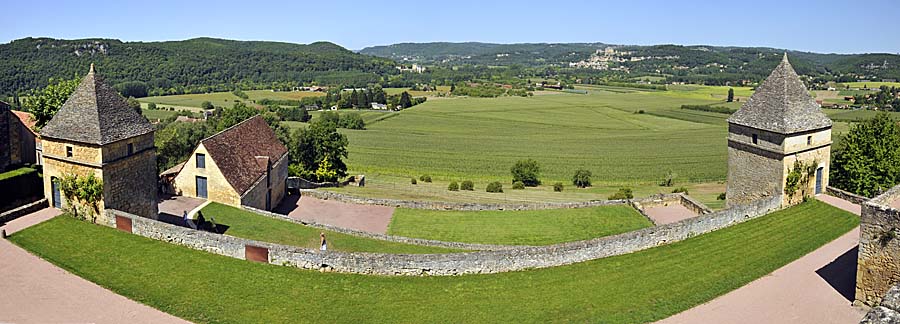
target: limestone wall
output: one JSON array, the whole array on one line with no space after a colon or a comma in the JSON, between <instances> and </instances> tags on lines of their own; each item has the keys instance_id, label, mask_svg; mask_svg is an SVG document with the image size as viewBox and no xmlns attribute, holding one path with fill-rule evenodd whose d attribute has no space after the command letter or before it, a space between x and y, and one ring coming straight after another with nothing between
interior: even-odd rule
<instances>
[{"instance_id":1,"label":"limestone wall","mask_svg":"<svg viewBox=\"0 0 900 324\"><path fill-rule=\"evenodd\" d=\"M860 322L862 324L875 324L900 323L900 286L893 286L885 295L878 306L871 309Z\"/></svg>"},{"instance_id":2,"label":"limestone wall","mask_svg":"<svg viewBox=\"0 0 900 324\"><path fill-rule=\"evenodd\" d=\"M208 200L217 202L236 207L241 206L241 199L239 195L223 175L216 163L206 150L202 142L190 156L182 169L175 178L174 185L176 194L191 197L197 197L196 186L196 176L207 177L207 186ZM205 154L205 168L196 168L196 154Z\"/></svg>"},{"instance_id":3,"label":"limestone wall","mask_svg":"<svg viewBox=\"0 0 900 324\"><path fill-rule=\"evenodd\" d=\"M728 153L728 169L726 194L728 205L745 204L756 200L779 195L783 192L783 164L779 156L745 144L729 142Z\"/></svg>"},{"instance_id":4,"label":"limestone wall","mask_svg":"<svg viewBox=\"0 0 900 324\"><path fill-rule=\"evenodd\" d=\"M841 199L849 201L855 204L859 204L861 205L870 199L869 198L862 196L830 186L828 186L826 190L827 194L834 196Z\"/></svg>"},{"instance_id":5,"label":"limestone wall","mask_svg":"<svg viewBox=\"0 0 900 324\"><path fill-rule=\"evenodd\" d=\"M103 170L104 208L108 208L118 210L148 218L157 218L158 213L156 163L156 149L152 147L126 157L120 157L114 162L106 164Z\"/></svg>"},{"instance_id":6,"label":"limestone wall","mask_svg":"<svg viewBox=\"0 0 900 324\"><path fill-rule=\"evenodd\" d=\"M896 200L900 198L900 186L897 186L881 195L870 200L862 205L856 291L855 298L857 302L872 306L878 305L885 293L893 286L900 283L900 211L889 206Z\"/></svg>"},{"instance_id":7,"label":"limestone wall","mask_svg":"<svg viewBox=\"0 0 900 324\"><path fill-rule=\"evenodd\" d=\"M499 204L467 203L445 202L417 201L402 200L358 197L344 194L321 190L301 189L300 193L307 196L325 200L333 200L342 202L355 204L378 205L402 208L433 210L483 211L486 210L535 210L569 208L581 208L624 204L629 203L625 200L601 200L582 202L571 202L555 203L551 202L541 203Z\"/></svg>"},{"instance_id":8,"label":"limestone wall","mask_svg":"<svg viewBox=\"0 0 900 324\"><path fill-rule=\"evenodd\" d=\"M704 204L683 193L675 193L671 194L658 194L645 198L632 200L632 206L643 214L644 214L644 209L649 208L668 206L672 204L679 204L698 215L707 214L711 213L713 211Z\"/></svg>"},{"instance_id":9,"label":"limestone wall","mask_svg":"<svg viewBox=\"0 0 900 324\"><path fill-rule=\"evenodd\" d=\"M781 196L767 199L670 224L653 227L613 236L547 246L532 247L504 250L441 254L405 254L322 252L310 249L273 244L198 231L110 210L110 218L116 223L116 215L130 219L130 230L135 234L181 245L200 250L246 260L245 252L248 246L265 248L265 261L272 264L349 273L389 275L452 275L494 273L558 266L629 253L675 242L723 228L761 216L780 208Z\"/></svg>"},{"instance_id":10,"label":"limestone wall","mask_svg":"<svg viewBox=\"0 0 900 324\"><path fill-rule=\"evenodd\" d=\"M271 191L271 205L269 209L276 208L285 195L285 185L287 174L288 156L286 153L282 158L274 163L271 168L270 174L268 179L264 176L260 177L257 181L241 198L241 205L244 205L259 209L266 209L266 194Z\"/></svg>"}]
</instances>

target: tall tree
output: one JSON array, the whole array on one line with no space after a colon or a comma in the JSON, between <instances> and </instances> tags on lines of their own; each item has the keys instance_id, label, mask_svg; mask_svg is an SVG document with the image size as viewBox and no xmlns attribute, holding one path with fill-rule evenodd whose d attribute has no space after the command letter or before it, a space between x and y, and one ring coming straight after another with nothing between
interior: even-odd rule
<instances>
[{"instance_id":1,"label":"tall tree","mask_svg":"<svg viewBox=\"0 0 900 324\"><path fill-rule=\"evenodd\" d=\"M854 124L851 129L843 138L839 146L834 152L832 157L831 174L830 182L836 187L868 197L872 197L892 187L900 182L900 128L887 112L880 112L873 118L864 122Z\"/></svg>"},{"instance_id":2,"label":"tall tree","mask_svg":"<svg viewBox=\"0 0 900 324\"><path fill-rule=\"evenodd\" d=\"M35 119L37 128L43 127L56 113L65 102L81 81L77 79L68 80L62 79L50 79L49 85L42 89L30 91L28 95L23 101L22 105L25 110L33 114Z\"/></svg>"},{"instance_id":3,"label":"tall tree","mask_svg":"<svg viewBox=\"0 0 900 324\"><path fill-rule=\"evenodd\" d=\"M289 148L292 164L292 169L295 175L310 178L315 178L315 172L326 158L329 169L335 171L338 178L346 176L347 167L343 160L347 155L347 149L348 141L345 135L339 133L335 124L331 122L315 121L309 127L297 129L293 136L293 144Z\"/></svg>"},{"instance_id":4,"label":"tall tree","mask_svg":"<svg viewBox=\"0 0 900 324\"><path fill-rule=\"evenodd\" d=\"M734 92L733 88L729 88L727 96L727 102L733 102L734 100Z\"/></svg>"},{"instance_id":5,"label":"tall tree","mask_svg":"<svg viewBox=\"0 0 900 324\"><path fill-rule=\"evenodd\" d=\"M409 93L405 91L401 93L401 96L399 101L399 105L403 108L408 108L412 106L412 102Z\"/></svg>"}]
</instances>

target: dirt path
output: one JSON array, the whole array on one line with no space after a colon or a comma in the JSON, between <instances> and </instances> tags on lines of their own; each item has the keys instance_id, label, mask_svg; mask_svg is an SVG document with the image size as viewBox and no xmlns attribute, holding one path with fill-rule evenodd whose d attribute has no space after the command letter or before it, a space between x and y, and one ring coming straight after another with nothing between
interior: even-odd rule
<instances>
[{"instance_id":1,"label":"dirt path","mask_svg":"<svg viewBox=\"0 0 900 324\"><path fill-rule=\"evenodd\" d=\"M0 322L31 323L189 323L181 319L128 299L61 269L31 254L6 240L0 240L0 279ZM59 215L57 210L48 208L12 221L2 227L10 234Z\"/></svg>"},{"instance_id":2,"label":"dirt path","mask_svg":"<svg viewBox=\"0 0 900 324\"><path fill-rule=\"evenodd\" d=\"M672 223L697 216L697 214L680 204L672 204L668 206L645 208L644 212L651 218L656 225L660 225Z\"/></svg>"},{"instance_id":3,"label":"dirt path","mask_svg":"<svg viewBox=\"0 0 900 324\"><path fill-rule=\"evenodd\" d=\"M313 222L374 233L385 234L392 217L394 211L393 207L374 205L351 204L329 200L324 200L308 197L300 197L298 201L298 195L292 195L285 197L275 212L286 214L295 219Z\"/></svg>"},{"instance_id":4,"label":"dirt path","mask_svg":"<svg viewBox=\"0 0 900 324\"><path fill-rule=\"evenodd\" d=\"M859 236L859 227L850 232L768 275L706 303L658 322L667 324L684 323L858 323L865 314L864 310L852 306L853 295L855 291L857 247ZM820 200L840 208L859 214L859 206L830 196L820 195Z\"/></svg>"}]
</instances>

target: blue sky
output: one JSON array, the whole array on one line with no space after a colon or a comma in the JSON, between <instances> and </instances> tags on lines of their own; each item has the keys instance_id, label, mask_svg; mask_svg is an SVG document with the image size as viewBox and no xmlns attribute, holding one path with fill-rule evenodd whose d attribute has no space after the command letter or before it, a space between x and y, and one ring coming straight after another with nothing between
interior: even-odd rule
<instances>
[{"instance_id":1,"label":"blue sky","mask_svg":"<svg viewBox=\"0 0 900 324\"><path fill-rule=\"evenodd\" d=\"M760 46L819 52L854 53L875 52L900 53L900 0L875 0L856 3L852 1L639 1L371 1L177 1L42 1L10 0L3 4L4 12L0 32L0 43L26 37L82 38L97 37L137 41L178 40L204 36L245 40L265 40L306 43L322 40L330 41L351 49L402 42L467 41L506 43L535 42L600 42L616 44L685 44Z\"/></svg>"}]
</instances>

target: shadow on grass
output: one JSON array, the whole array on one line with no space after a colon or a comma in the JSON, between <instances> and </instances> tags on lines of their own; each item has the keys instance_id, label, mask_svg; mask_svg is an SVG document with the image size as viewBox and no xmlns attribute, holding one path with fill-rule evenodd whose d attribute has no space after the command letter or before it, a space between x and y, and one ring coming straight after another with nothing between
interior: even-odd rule
<instances>
[{"instance_id":1,"label":"shadow on grass","mask_svg":"<svg viewBox=\"0 0 900 324\"><path fill-rule=\"evenodd\" d=\"M851 302L854 301L857 272L857 265L858 245L843 254L825 266L815 272L847 300Z\"/></svg>"}]
</instances>

